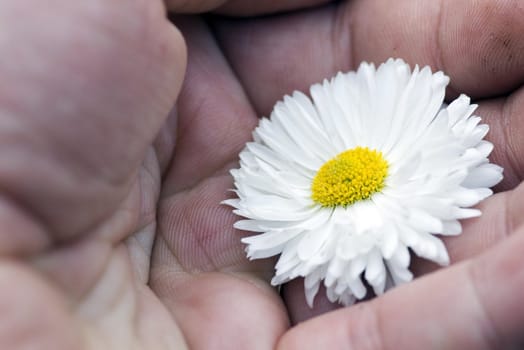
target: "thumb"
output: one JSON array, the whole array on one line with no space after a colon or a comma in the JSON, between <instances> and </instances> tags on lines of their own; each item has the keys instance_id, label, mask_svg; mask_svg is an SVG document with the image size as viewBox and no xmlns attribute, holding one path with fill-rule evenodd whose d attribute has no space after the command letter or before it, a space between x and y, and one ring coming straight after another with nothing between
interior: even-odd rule
<instances>
[{"instance_id":1,"label":"thumb","mask_svg":"<svg viewBox=\"0 0 524 350\"><path fill-rule=\"evenodd\" d=\"M181 84L185 68L185 48L182 37L166 19L163 3L159 0L71 1L66 0L28 1L6 0L0 2L0 21L2 28L0 35L0 96L0 188L8 194L0 204L1 209L38 222L52 233L51 239L62 239L74 236L90 228L116 208L125 196L148 147L171 109Z\"/></svg>"}]
</instances>

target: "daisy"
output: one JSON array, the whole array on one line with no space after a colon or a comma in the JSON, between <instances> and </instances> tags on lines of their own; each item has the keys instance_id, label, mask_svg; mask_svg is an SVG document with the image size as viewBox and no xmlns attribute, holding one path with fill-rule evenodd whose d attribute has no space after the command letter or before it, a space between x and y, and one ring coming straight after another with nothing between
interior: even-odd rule
<instances>
[{"instance_id":1,"label":"daisy","mask_svg":"<svg viewBox=\"0 0 524 350\"><path fill-rule=\"evenodd\" d=\"M271 284L278 285L303 276L307 303L311 306L321 284L325 284L328 300L348 305L366 296L368 284L377 296L393 286L412 280L409 249L418 256L442 265L449 264L448 252L439 236L460 234L462 229L459 220L479 216L480 211L471 207L492 194L490 187L502 180L502 168L489 162L488 157L494 146L483 139L489 128L473 115L476 106L463 94L447 106L443 102L449 78L441 72L432 73L429 67L411 69L401 59L390 59L375 69L374 64L362 63L356 72L342 73L310 88L311 99L297 91L276 104L269 119L263 118L253 133L253 139L240 154L240 168L232 170L238 198L224 201L234 208L234 213L245 218L235 223L237 229L259 233L242 239L250 260L280 255Z\"/></svg>"}]
</instances>

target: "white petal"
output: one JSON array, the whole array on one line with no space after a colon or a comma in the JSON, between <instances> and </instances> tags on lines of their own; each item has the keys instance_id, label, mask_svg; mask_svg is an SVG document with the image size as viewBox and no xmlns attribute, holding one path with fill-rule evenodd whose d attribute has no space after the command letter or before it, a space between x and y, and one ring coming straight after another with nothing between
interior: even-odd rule
<instances>
[{"instance_id":1,"label":"white petal","mask_svg":"<svg viewBox=\"0 0 524 350\"><path fill-rule=\"evenodd\" d=\"M502 174L502 168L496 165L492 164L485 164L478 168L472 170L466 178L463 183L463 185L469 188L486 187L491 187L495 185L501 181L503 177Z\"/></svg>"},{"instance_id":2,"label":"white petal","mask_svg":"<svg viewBox=\"0 0 524 350\"><path fill-rule=\"evenodd\" d=\"M390 259L396 249L399 242L397 230L393 224L389 224L384 226L383 227L382 243L380 247L382 255L386 259Z\"/></svg>"},{"instance_id":3,"label":"white petal","mask_svg":"<svg viewBox=\"0 0 524 350\"><path fill-rule=\"evenodd\" d=\"M302 238L298 246L298 255L300 259L306 261L312 258L314 254L318 252L328 238L331 233L332 235L332 228L330 224L322 228L318 228L317 230L307 232Z\"/></svg>"},{"instance_id":4,"label":"white petal","mask_svg":"<svg viewBox=\"0 0 524 350\"><path fill-rule=\"evenodd\" d=\"M413 274L409 271L407 267L404 267L398 264L397 261L392 260L388 260L387 259L386 264L395 284L397 285L411 281L413 277Z\"/></svg>"},{"instance_id":5,"label":"white petal","mask_svg":"<svg viewBox=\"0 0 524 350\"><path fill-rule=\"evenodd\" d=\"M477 209L461 208L454 208L454 210L455 218L460 219L465 219L470 218L477 217L481 215L481 211Z\"/></svg>"},{"instance_id":6,"label":"white petal","mask_svg":"<svg viewBox=\"0 0 524 350\"><path fill-rule=\"evenodd\" d=\"M280 245L285 243L294 238L298 235L302 233L303 231L299 229L294 230L272 231L263 234L246 237L241 239L242 243L250 245L250 249L265 249Z\"/></svg>"},{"instance_id":7,"label":"white petal","mask_svg":"<svg viewBox=\"0 0 524 350\"><path fill-rule=\"evenodd\" d=\"M449 235L451 236L460 234L462 231L462 227L459 221L457 220L451 220L447 221L443 221L443 230L442 234L445 235Z\"/></svg>"},{"instance_id":8,"label":"white petal","mask_svg":"<svg viewBox=\"0 0 524 350\"><path fill-rule=\"evenodd\" d=\"M455 201L457 205L463 207L467 207L475 205L480 201L492 195L493 191L487 188L469 189L465 188L461 188L456 190L453 194Z\"/></svg>"},{"instance_id":9,"label":"white petal","mask_svg":"<svg viewBox=\"0 0 524 350\"><path fill-rule=\"evenodd\" d=\"M408 210L414 209L418 212L423 211L434 218L443 219L449 219L454 218L452 213L452 209L456 204L453 198L447 198L437 197L429 195L425 196L421 195L419 196L414 196L404 199L404 205L410 209ZM412 212L411 215L417 215ZM431 232L435 233L438 231L433 231Z\"/></svg>"},{"instance_id":10,"label":"white petal","mask_svg":"<svg viewBox=\"0 0 524 350\"><path fill-rule=\"evenodd\" d=\"M449 115L450 126L454 126L457 122L459 120L468 115L470 104L470 100L468 96L461 94L458 98L453 101L447 106L447 110Z\"/></svg>"},{"instance_id":11,"label":"white petal","mask_svg":"<svg viewBox=\"0 0 524 350\"><path fill-rule=\"evenodd\" d=\"M332 287L326 288L326 295L329 301L333 303L337 302L339 297L335 292L335 286L330 286Z\"/></svg>"},{"instance_id":12,"label":"white petal","mask_svg":"<svg viewBox=\"0 0 524 350\"><path fill-rule=\"evenodd\" d=\"M419 238L419 233L416 231L411 227L407 225L403 225L405 226L399 227L399 237L401 242L405 245L409 247L413 246L414 245L418 242Z\"/></svg>"},{"instance_id":13,"label":"white petal","mask_svg":"<svg viewBox=\"0 0 524 350\"><path fill-rule=\"evenodd\" d=\"M271 124L266 120L262 120L260 125L256 131L258 135L267 146L287 159L287 160L295 162L308 169L316 171L322 164L322 160L311 156L301 151L299 147L286 135L284 131Z\"/></svg>"},{"instance_id":14,"label":"white petal","mask_svg":"<svg viewBox=\"0 0 524 350\"><path fill-rule=\"evenodd\" d=\"M275 266L275 268L278 274L287 272L295 268L301 262L297 254L297 249L298 243L300 239L300 235L291 240L287 242Z\"/></svg>"},{"instance_id":15,"label":"white petal","mask_svg":"<svg viewBox=\"0 0 524 350\"><path fill-rule=\"evenodd\" d=\"M487 134L489 130L489 126L485 124L481 124L483 125L478 125L468 136L468 137L463 140L463 145L466 147L473 147L479 143Z\"/></svg>"},{"instance_id":16,"label":"white petal","mask_svg":"<svg viewBox=\"0 0 524 350\"><path fill-rule=\"evenodd\" d=\"M368 255L368 261L365 273L364 275L366 280L373 287L374 293L378 295L383 294L386 280L386 272L383 260L381 255L378 250L376 250Z\"/></svg>"},{"instance_id":17,"label":"white petal","mask_svg":"<svg viewBox=\"0 0 524 350\"><path fill-rule=\"evenodd\" d=\"M438 233L443 233L443 226L442 221L435 217L427 213L426 211L415 208L411 208L409 211L408 221L415 230L421 230L425 232Z\"/></svg>"},{"instance_id":18,"label":"white petal","mask_svg":"<svg viewBox=\"0 0 524 350\"><path fill-rule=\"evenodd\" d=\"M388 261L395 266L406 268L409 266L410 261L410 257L408 249L403 245L399 245L392 256Z\"/></svg>"},{"instance_id":19,"label":"white petal","mask_svg":"<svg viewBox=\"0 0 524 350\"><path fill-rule=\"evenodd\" d=\"M322 129L312 129L307 127L304 123L300 109L296 109L295 105L290 101L294 100L287 95L283 102L277 103L272 114L271 118L274 123L283 129L293 142L302 150L306 153L313 155L323 161L327 160L326 158L333 154L333 152L328 145L330 145L328 135L324 133Z\"/></svg>"},{"instance_id":20,"label":"white petal","mask_svg":"<svg viewBox=\"0 0 524 350\"><path fill-rule=\"evenodd\" d=\"M375 98L382 103L372 105L375 107L374 116L374 132L371 136L372 138L371 145L378 149L382 149L384 142L391 130L391 126L395 121L394 115L397 111L399 97L403 92L409 80L410 76L409 68L403 61L397 60L391 60L382 65L377 69L376 80L377 80Z\"/></svg>"},{"instance_id":21,"label":"white petal","mask_svg":"<svg viewBox=\"0 0 524 350\"><path fill-rule=\"evenodd\" d=\"M381 255L377 249L368 254L367 260L367 264L365 272L365 276L366 280L370 282L376 279L384 272L384 266Z\"/></svg>"},{"instance_id":22,"label":"white petal","mask_svg":"<svg viewBox=\"0 0 524 350\"><path fill-rule=\"evenodd\" d=\"M286 199L280 197L268 195L259 195L258 197L254 197L244 200L243 206L240 210L245 211L240 215L257 219L270 219L276 221L282 221L305 220L319 210L316 207L309 208L305 205L292 200Z\"/></svg>"},{"instance_id":23,"label":"white petal","mask_svg":"<svg viewBox=\"0 0 524 350\"><path fill-rule=\"evenodd\" d=\"M350 281L348 285L353 295L358 299L362 299L366 296L367 292L366 288L359 277Z\"/></svg>"},{"instance_id":24,"label":"white petal","mask_svg":"<svg viewBox=\"0 0 524 350\"><path fill-rule=\"evenodd\" d=\"M240 200L238 199L227 199L222 201L221 204L228 205L235 208L238 208L240 204Z\"/></svg>"},{"instance_id":25,"label":"white petal","mask_svg":"<svg viewBox=\"0 0 524 350\"><path fill-rule=\"evenodd\" d=\"M306 301L309 307L311 308L313 307L314 299L317 294L319 290L320 284L320 280L318 280L311 286L307 287L306 285L305 290Z\"/></svg>"},{"instance_id":26,"label":"white petal","mask_svg":"<svg viewBox=\"0 0 524 350\"><path fill-rule=\"evenodd\" d=\"M367 260L366 256L359 256L351 261L349 265L349 268L348 273L349 279L353 280L359 278L359 276L364 270L366 268Z\"/></svg>"},{"instance_id":27,"label":"white petal","mask_svg":"<svg viewBox=\"0 0 524 350\"><path fill-rule=\"evenodd\" d=\"M394 162L396 168L392 166L389 181L392 185L396 185L400 183L406 183L413 175L419 167L422 161L422 157L420 153L415 153L412 157L405 160L401 162ZM391 157L395 158L395 155L391 155ZM400 165L402 167L397 167Z\"/></svg>"},{"instance_id":28,"label":"white petal","mask_svg":"<svg viewBox=\"0 0 524 350\"><path fill-rule=\"evenodd\" d=\"M337 118L337 114L342 114L338 106L329 101L328 93L326 90L330 89L327 80L322 85L318 84L313 85L310 90L315 106L316 107L325 131L330 138L330 142L338 152L338 153L344 150L344 143L340 135L337 130L337 126L335 123L335 118ZM336 156L336 153L330 156Z\"/></svg>"},{"instance_id":29,"label":"white petal","mask_svg":"<svg viewBox=\"0 0 524 350\"><path fill-rule=\"evenodd\" d=\"M418 241L414 244L411 247L415 253L419 256L435 262L441 265L449 265L449 257L447 253L447 250L441 240L429 234L425 233L420 233Z\"/></svg>"},{"instance_id":30,"label":"white petal","mask_svg":"<svg viewBox=\"0 0 524 350\"><path fill-rule=\"evenodd\" d=\"M317 268L311 273L304 278L304 285L306 292L306 299L308 300L308 304L312 307L313 300L319 289L321 277L322 277L322 270L321 268Z\"/></svg>"},{"instance_id":31,"label":"white petal","mask_svg":"<svg viewBox=\"0 0 524 350\"><path fill-rule=\"evenodd\" d=\"M335 256L330 262L327 271L325 282L326 287L329 287L333 285L342 275L344 271L347 266L347 261L345 261Z\"/></svg>"},{"instance_id":32,"label":"white petal","mask_svg":"<svg viewBox=\"0 0 524 350\"><path fill-rule=\"evenodd\" d=\"M335 124L337 128L337 131L341 137L345 149L350 149L361 144L362 116L360 112L360 103L359 92L355 85L355 74L344 74L340 73L333 79L333 97L334 101L340 108L341 114L336 114Z\"/></svg>"},{"instance_id":33,"label":"white petal","mask_svg":"<svg viewBox=\"0 0 524 350\"><path fill-rule=\"evenodd\" d=\"M254 249L250 246L246 249L247 253L247 257L251 260L255 259L259 259L268 258L277 255L281 253L283 249L283 243L282 245L274 246L269 247L264 249Z\"/></svg>"},{"instance_id":34,"label":"white petal","mask_svg":"<svg viewBox=\"0 0 524 350\"><path fill-rule=\"evenodd\" d=\"M343 294L347 291L349 287L348 287L347 283L342 280L338 280L338 282L335 287L334 289L334 293L339 296Z\"/></svg>"},{"instance_id":35,"label":"white petal","mask_svg":"<svg viewBox=\"0 0 524 350\"><path fill-rule=\"evenodd\" d=\"M356 300L354 296L350 293L346 293L348 292L344 293L338 298L338 302L344 306L350 306L354 304Z\"/></svg>"},{"instance_id":36,"label":"white petal","mask_svg":"<svg viewBox=\"0 0 524 350\"><path fill-rule=\"evenodd\" d=\"M330 235L326 240L324 244L320 247L319 251L311 257L311 264L322 265L327 272L327 263L335 257L337 244L339 240L338 233L333 231L332 231Z\"/></svg>"}]
</instances>

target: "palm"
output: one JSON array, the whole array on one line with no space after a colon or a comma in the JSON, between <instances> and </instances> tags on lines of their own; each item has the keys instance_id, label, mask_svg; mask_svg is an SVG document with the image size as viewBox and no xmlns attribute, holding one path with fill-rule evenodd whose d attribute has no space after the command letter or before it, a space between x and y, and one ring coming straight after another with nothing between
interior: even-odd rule
<instances>
[{"instance_id":1,"label":"palm","mask_svg":"<svg viewBox=\"0 0 524 350\"><path fill-rule=\"evenodd\" d=\"M153 71L148 71L144 91L134 91L120 101L103 99L109 88L88 101L72 101L83 107L90 103L107 103L112 107L99 112L109 120L92 129L75 127L78 121L65 118L57 132L48 137L85 146L85 152L74 153L82 162L57 163L54 173L37 181L57 187L63 183L52 180L61 174L89 171L83 186L47 199L45 190L30 188L17 175L7 179L18 185L13 193L23 203L32 203L31 209L45 224L44 228L30 222L30 237L22 238L4 248L6 254L29 254L32 259L4 264L2 307L16 315L23 304L36 315L46 315L46 321L33 324L23 317L11 326L18 332L24 332L25 339L55 349L79 348L80 343L87 348L175 348L184 343L196 348L237 344L243 348L270 348L286 330L291 319L298 320L309 316L304 307L300 285L291 286L285 291L287 307L267 282L272 272L272 261L247 263L237 233L231 228L235 219L228 208L218 205L233 185L227 172L235 163L237 154L248 139L259 115L267 115L274 101L295 89L306 89L308 85L336 72L352 68L362 59L381 61L388 56L402 56L413 62L436 65L432 55L426 56L424 50L371 44L349 28L349 21L361 19L362 23L376 2L353 2L274 19L233 21L217 20L212 22L218 45L208 25L198 19L175 18L188 43L189 63L186 81L175 110L165 123L153 146L150 142L168 112L170 97L174 98L183 65L172 47L162 54L155 45L163 45L168 34L164 23L153 30L161 39L156 40L148 33L155 56L124 65L122 74L147 67L153 59ZM461 62L451 66L457 70L454 88L480 98L499 95L519 86L522 72L510 67L507 79L496 79L496 75L483 77L496 83L479 85L467 72L481 67ZM510 100L502 99L483 102L481 107L493 124L492 139L500 151L493 160L505 166L516 161L505 158L505 147L511 142L502 136L507 130L497 125L502 105L512 106L511 121L523 109L518 89ZM475 255L498 238L486 235L481 220L469 224L468 232L449 245L455 261ZM503 224L499 203L510 196L509 192L484 204L487 214L482 220ZM119 82L120 74L108 82L102 73L94 78L118 91L145 78L137 73L133 80ZM507 170L503 190L516 187L520 173L518 167ZM126 37L134 44L133 53L146 51L136 39L138 32ZM19 339L9 333L0 335L7 349ZM32 218L9 216L20 220L11 224L25 229ZM115 144L103 139L91 144L92 138L105 132ZM94 166L82 168L83 158L93 162ZM376 38L388 44L401 38ZM49 91L51 101L63 90ZM40 340L32 336L37 328L43 336ZM471 237L480 237L481 244L473 245ZM121 52L116 49L107 53L110 58ZM119 123L123 115L128 115L129 123ZM49 111L48 118L56 118L56 111ZM57 160L70 159L68 153ZM49 152L67 152L56 148ZM29 175L34 169L22 169ZM349 45L350 34L356 35ZM421 273L432 267L423 266Z\"/></svg>"}]
</instances>

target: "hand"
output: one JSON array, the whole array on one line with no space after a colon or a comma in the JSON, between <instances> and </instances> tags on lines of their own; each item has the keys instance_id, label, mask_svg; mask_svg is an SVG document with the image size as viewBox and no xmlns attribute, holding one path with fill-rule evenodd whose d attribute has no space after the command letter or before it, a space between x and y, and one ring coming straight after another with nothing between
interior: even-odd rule
<instances>
[{"instance_id":1,"label":"hand","mask_svg":"<svg viewBox=\"0 0 524 350\"><path fill-rule=\"evenodd\" d=\"M464 235L446 240L454 266L392 291L382 297L305 322L284 335L279 344L280 348L415 348L477 349L519 344L519 330L524 313L517 308L520 302L520 288L524 282L519 271L524 232L520 234L523 186L518 187L524 170L520 160L524 144L519 136L524 127L520 115L524 109L524 96L521 87L524 77L521 48L524 43L518 33L524 28L513 3L460 3L444 2L439 6L403 1L394 8L386 1L352 1L313 10L260 19L215 19L208 23L210 33L194 22L176 21L185 35L189 48L189 67L187 79L193 88L179 98L180 119L190 100L206 101L208 114L198 102L193 105L209 123L220 117L225 134L217 134L208 151L216 161L222 157L224 164L235 158L253 126L244 127L243 123L251 114L244 106L250 104L259 116L268 115L275 101L295 89L306 90L310 84L333 75L336 71L353 69L363 60L381 62L392 56L405 58L412 64L428 64L449 74L451 78L448 100L463 92L469 94L480 104L478 112L491 127L489 138L495 145L492 161L505 167L505 180L497 189L499 193L481 205L484 213L480 219L464 221ZM292 324L336 307L317 297L315 309L311 311L305 306L302 283L298 280L284 287L284 299ZM224 74L241 85L249 102L233 103L230 96L243 96L242 92L225 84ZM225 137L240 144L239 148L222 154L214 153ZM220 56L213 38L222 50L229 67L214 65L203 58ZM413 267L420 275L434 270L436 266L421 262ZM219 82L214 91L209 81ZM214 135L220 129L213 124ZM214 237L225 230L219 228Z\"/></svg>"},{"instance_id":2,"label":"hand","mask_svg":"<svg viewBox=\"0 0 524 350\"><path fill-rule=\"evenodd\" d=\"M479 219L464 221L464 235L446 240L454 266L401 287L371 301L319 317L300 325L284 335L279 344L282 349L336 349L340 348L369 349L415 349L428 348L451 349L518 348L523 341L520 331L524 316L519 289L523 288L524 276L521 271L524 230L522 217L524 185L520 184L524 171L523 157L524 105L522 54L523 41L518 33L524 28L520 19L523 9L514 2L443 2L433 4L409 1L396 2L394 6L388 1L353 1L287 17L263 19L256 21L218 21L214 25L219 43L259 115L267 115L274 100L294 89L306 89L308 85L340 70L355 68L361 60L381 62L391 56L404 58L413 64L428 64L449 74L452 82L447 97L452 98L459 92L467 93L480 104L478 112L491 127L489 138L496 146L491 160L505 167L505 180L497 189L500 193L481 204L484 215ZM292 321L302 320L310 316L304 308L301 282L291 284L284 289L284 296ZM420 275L436 269L428 264L421 263L413 267ZM312 314L324 311L326 306L322 306Z\"/></svg>"},{"instance_id":3,"label":"hand","mask_svg":"<svg viewBox=\"0 0 524 350\"><path fill-rule=\"evenodd\" d=\"M69 1L65 0L33 1L8 0L0 2L0 153L0 255L0 349L167 349L224 347L235 343L251 349L272 347L288 325L287 314L278 294L265 282L271 272L271 263L249 264L245 258L242 247L232 227L234 219L227 207L217 205L231 185L223 157L215 161L211 146L221 155L230 152L230 165L257 120L249 105L244 102L241 88L224 73L224 84L211 86L210 93L225 86L227 93L241 92L229 99L236 112L248 111L237 141L216 138L227 133L221 109L213 116L213 101L181 97L180 122L173 107L184 78L187 50L180 34L166 18L161 0ZM213 56L210 63L225 71L226 64ZM195 77L194 71L190 77L198 86L206 76ZM191 96L192 82L188 82L183 94ZM201 93L208 82L198 88Z\"/></svg>"},{"instance_id":4,"label":"hand","mask_svg":"<svg viewBox=\"0 0 524 350\"><path fill-rule=\"evenodd\" d=\"M331 75L335 70L352 68L362 59L381 61L392 53L382 38L373 49L356 28L364 30L372 2L355 2L275 19L236 22L214 21L219 47L205 24L197 19L176 19L189 45L189 67L177 110L168 113L183 79L185 48L178 34L163 17L161 4L153 1L91 1L84 4L53 0L46 4L11 1L0 4L0 21L7 30L1 37L0 129L3 155L0 159L0 185L5 188L0 207L1 229L0 296L1 319L0 348L12 349L27 347L58 349L178 348L185 343L193 348L268 348L274 346L289 325L288 313L278 294L266 283L272 272L272 261L246 262L230 210L217 204L232 185L227 173L258 119L281 95ZM485 217L469 225L467 232L449 245L454 260L470 258L502 238L492 233L517 233L485 255L400 288L371 302L320 317L285 334L279 346L311 345L311 326L318 342L336 341L342 347L363 337L347 325L360 324L357 311L369 317L361 330L393 347L427 345L428 335L418 331L403 339L388 338L393 326L403 325L397 312L381 333L373 325L373 315L382 315L407 299L416 308L433 284L450 293L424 304L429 311L455 301L466 309L457 311L454 321L486 322L483 314L475 314L480 304L514 318L495 318L482 331L496 325L495 341L512 341L524 312L519 312L519 252L522 242L517 217L505 231L497 228L519 211L517 195L506 192L485 202ZM444 66L456 90L481 98L511 93L512 97L483 102L482 107L493 130L491 136L498 150L492 160L502 165L515 164L515 172L508 168L502 189L514 188L519 180L519 130L519 87L522 77L517 14L511 7L497 15L486 9L482 28L493 27L495 36L508 35L511 45L503 42L453 65L457 73ZM469 271L486 272L486 280L476 284L480 299L471 298L467 304L458 296L475 290L468 284L449 284ZM416 63L442 64L432 60L435 52L417 47L398 49L398 55ZM293 320L306 318L299 300L302 291L290 286L286 292L287 309ZM455 327L447 338L451 345L479 344L464 336L477 329ZM447 325L438 315L424 324L445 332ZM481 32L473 30L463 43L480 42ZM233 3L221 11L246 11L250 8ZM405 327L423 322L406 313ZM362 23L348 31L347 20L360 18ZM281 70L290 66L298 70L283 79ZM457 240L466 238L485 243L477 247ZM463 45L442 56L456 59ZM506 106L505 123L497 124L502 106ZM512 53L512 63L499 59L502 52ZM392 14L385 13L376 20L385 24ZM506 201L513 205L504 213L499 204ZM338 329L326 317L341 319ZM295 65L310 56L308 67ZM333 15L340 19L332 32ZM490 228L480 222L489 220L496 227ZM324 40L326 33L333 33L333 41ZM350 46L345 38L351 33L354 39ZM490 266L486 271L467 266ZM370 31L379 37L381 26ZM423 31L410 32L415 40ZM483 63L484 52L493 52ZM500 75L485 67L501 69ZM504 304L495 310L494 300ZM470 73L483 72L482 78ZM493 290L493 285L508 285Z\"/></svg>"}]
</instances>

